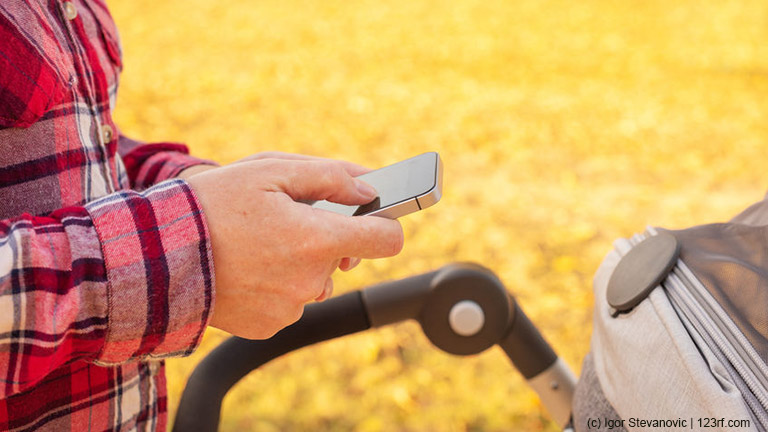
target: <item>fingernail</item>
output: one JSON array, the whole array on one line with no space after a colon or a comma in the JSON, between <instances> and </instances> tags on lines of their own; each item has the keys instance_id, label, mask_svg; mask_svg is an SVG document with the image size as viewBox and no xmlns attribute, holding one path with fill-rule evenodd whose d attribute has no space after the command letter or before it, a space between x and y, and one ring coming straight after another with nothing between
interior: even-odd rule
<instances>
[{"instance_id":1,"label":"fingernail","mask_svg":"<svg viewBox=\"0 0 768 432\"><path fill-rule=\"evenodd\" d=\"M353 269L361 263L361 258L360 258L354 257L356 258L351 258L348 270L352 270Z\"/></svg>"},{"instance_id":2,"label":"fingernail","mask_svg":"<svg viewBox=\"0 0 768 432\"><path fill-rule=\"evenodd\" d=\"M345 271L348 269L350 262L351 258L345 257L344 259L343 257L339 263L338 268L343 271Z\"/></svg>"},{"instance_id":3,"label":"fingernail","mask_svg":"<svg viewBox=\"0 0 768 432\"><path fill-rule=\"evenodd\" d=\"M361 180L355 179L357 189L359 193L365 197L372 199L377 196L377 191L373 187Z\"/></svg>"},{"instance_id":4,"label":"fingernail","mask_svg":"<svg viewBox=\"0 0 768 432\"><path fill-rule=\"evenodd\" d=\"M342 271L346 272L351 270L355 268L356 266L360 264L361 260L360 258L354 257L346 257L341 260L339 267Z\"/></svg>"}]
</instances>

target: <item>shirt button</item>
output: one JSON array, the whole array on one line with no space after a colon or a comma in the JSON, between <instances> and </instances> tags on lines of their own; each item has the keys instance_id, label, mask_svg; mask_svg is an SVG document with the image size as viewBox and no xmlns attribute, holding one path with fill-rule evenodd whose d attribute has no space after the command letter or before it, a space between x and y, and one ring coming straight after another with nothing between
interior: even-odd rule
<instances>
[{"instance_id":1,"label":"shirt button","mask_svg":"<svg viewBox=\"0 0 768 432\"><path fill-rule=\"evenodd\" d=\"M77 17L78 13L76 8L74 4L69 1L67 1L63 3L64 8L65 16L69 21L73 20Z\"/></svg>"},{"instance_id":2,"label":"shirt button","mask_svg":"<svg viewBox=\"0 0 768 432\"><path fill-rule=\"evenodd\" d=\"M105 144L110 142L112 141L114 132L111 126L107 124L106 124L102 126L102 135L103 141Z\"/></svg>"}]
</instances>

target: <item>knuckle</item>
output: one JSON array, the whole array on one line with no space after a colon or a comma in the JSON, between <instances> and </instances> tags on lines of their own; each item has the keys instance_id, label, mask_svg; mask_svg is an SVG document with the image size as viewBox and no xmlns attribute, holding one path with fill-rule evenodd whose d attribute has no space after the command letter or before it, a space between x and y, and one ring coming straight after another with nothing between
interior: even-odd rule
<instances>
[{"instance_id":1,"label":"knuckle","mask_svg":"<svg viewBox=\"0 0 768 432\"><path fill-rule=\"evenodd\" d=\"M277 159L272 159L281 172L286 173L289 177L294 178L298 178L305 174L303 169L301 169L299 165L290 161L281 160Z\"/></svg>"},{"instance_id":2,"label":"knuckle","mask_svg":"<svg viewBox=\"0 0 768 432\"><path fill-rule=\"evenodd\" d=\"M309 280L305 280L292 286L287 296L287 302L293 310L297 307L301 308L304 304L312 299L312 294L314 293L316 284Z\"/></svg>"},{"instance_id":3,"label":"knuckle","mask_svg":"<svg viewBox=\"0 0 768 432\"><path fill-rule=\"evenodd\" d=\"M311 240L305 237L305 238L299 240L291 249L290 253L293 257L293 259L296 264L300 264L310 258L313 254L314 247Z\"/></svg>"},{"instance_id":4,"label":"knuckle","mask_svg":"<svg viewBox=\"0 0 768 432\"><path fill-rule=\"evenodd\" d=\"M335 240L332 232L330 232L327 225L324 221L322 217L319 217L315 214L311 214L308 218L301 230L300 238L301 250L304 257L309 260L314 261L322 257L327 256L331 251Z\"/></svg>"},{"instance_id":5,"label":"knuckle","mask_svg":"<svg viewBox=\"0 0 768 432\"><path fill-rule=\"evenodd\" d=\"M321 295L325 287L327 277L319 270L308 272L307 276L302 283L296 285L296 287L293 291L291 302L294 304L302 305L315 299L320 295Z\"/></svg>"},{"instance_id":6,"label":"knuckle","mask_svg":"<svg viewBox=\"0 0 768 432\"><path fill-rule=\"evenodd\" d=\"M298 281L294 283L290 284L286 284L284 287L285 290L283 296L284 301L289 305L293 305L301 303L303 296L302 292L304 288L302 283Z\"/></svg>"},{"instance_id":7,"label":"knuckle","mask_svg":"<svg viewBox=\"0 0 768 432\"><path fill-rule=\"evenodd\" d=\"M278 311L275 311L274 327L276 332L296 322L302 317L304 310L304 302L301 297L300 290L294 289L290 289L282 301Z\"/></svg>"},{"instance_id":8,"label":"knuckle","mask_svg":"<svg viewBox=\"0 0 768 432\"><path fill-rule=\"evenodd\" d=\"M262 159L258 159L251 161L259 165L254 165L254 167L258 166L258 172L266 174L269 176L275 176L280 174L286 171L286 167L282 166L281 167L282 163L279 159L266 158Z\"/></svg>"},{"instance_id":9,"label":"knuckle","mask_svg":"<svg viewBox=\"0 0 768 432\"><path fill-rule=\"evenodd\" d=\"M326 259L330 256L335 254L338 241L332 234L324 231L314 233L314 247L312 250L316 259Z\"/></svg>"},{"instance_id":10,"label":"knuckle","mask_svg":"<svg viewBox=\"0 0 768 432\"><path fill-rule=\"evenodd\" d=\"M328 254L331 248L331 243L322 230L304 230L297 245L297 253L305 260L309 263L316 261L319 258Z\"/></svg>"},{"instance_id":11,"label":"knuckle","mask_svg":"<svg viewBox=\"0 0 768 432\"><path fill-rule=\"evenodd\" d=\"M254 160L258 160L273 159L278 157L279 156L279 152L271 151L263 151L265 152L260 152L253 155L252 158Z\"/></svg>"},{"instance_id":12,"label":"knuckle","mask_svg":"<svg viewBox=\"0 0 768 432\"><path fill-rule=\"evenodd\" d=\"M339 163L329 162L324 164L325 166L323 172L324 178L328 184L334 185L338 185L342 184L346 181L347 177L346 173Z\"/></svg>"},{"instance_id":13,"label":"knuckle","mask_svg":"<svg viewBox=\"0 0 768 432\"><path fill-rule=\"evenodd\" d=\"M271 338L273 336L283 327L280 318L272 314L268 314L262 317L258 322L253 323L252 327L243 333L238 333L238 335L253 340L262 340Z\"/></svg>"},{"instance_id":14,"label":"knuckle","mask_svg":"<svg viewBox=\"0 0 768 432\"><path fill-rule=\"evenodd\" d=\"M322 294L325 288L325 280L317 278L321 280L316 280L312 283L308 283L305 289L303 301L303 303L309 302L315 299Z\"/></svg>"},{"instance_id":15,"label":"knuckle","mask_svg":"<svg viewBox=\"0 0 768 432\"><path fill-rule=\"evenodd\" d=\"M304 311L304 303L302 302L294 305L288 317L290 322L287 322L285 326L290 325L300 320L303 315Z\"/></svg>"},{"instance_id":16,"label":"knuckle","mask_svg":"<svg viewBox=\"0 0 768 432\"><path fill-rule=\"evenodd\" d=\"M280 329L278 325L270 325L272 326L267 326L263 328L256 330L250 334L246 335L248 339L257 340L263 340L268 339L275 335Z\"/></svg>"}]
</instances>

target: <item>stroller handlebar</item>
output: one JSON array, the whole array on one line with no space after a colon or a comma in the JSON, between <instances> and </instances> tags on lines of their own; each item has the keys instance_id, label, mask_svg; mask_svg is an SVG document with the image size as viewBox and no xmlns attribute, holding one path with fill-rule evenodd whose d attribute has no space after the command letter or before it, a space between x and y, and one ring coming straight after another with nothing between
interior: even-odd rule
<instances>
[{"instance_id":1,"label":"stroller handlebar","mask_svg":"<svg viewBox=\"0 0 768 432\"><path fill-rule=\"evenodd\" d=\"M498 343L515 366L539 395L555 421L564 427L570 419L571 401L576 380L569 368L554 352L496 276L490 270L475 264L458 263L447 265L438 270L399 280L387 282L332 298L324 302L306 306L303 317L268 340L250 340L232 337L213 350L194 370L182 395L173 428L174 432L217 431L222 400L232 386L254 369L288 352L319 342L410 319L417 320L431 342L444 351L458 355L476 354Z\"/></svg>"},{"instance_id":2,"label":"stroller handlebar","mask_svg":"<svg viewBox=\"0 0 768 432\"><path fill-rule=\"evenodd\" d=\"M287 353L309 345L362 331L370 328L359 290L318 303L307 306L301 319L266 340L250 340L234 337L227 340L210 352L197 366L188 380L180 401L173 428L173 432L192 431L207 431L214 432L218 430L221 404L226 393L241 379L252 371L273 359Z\"/></svg>"}]
</instances>

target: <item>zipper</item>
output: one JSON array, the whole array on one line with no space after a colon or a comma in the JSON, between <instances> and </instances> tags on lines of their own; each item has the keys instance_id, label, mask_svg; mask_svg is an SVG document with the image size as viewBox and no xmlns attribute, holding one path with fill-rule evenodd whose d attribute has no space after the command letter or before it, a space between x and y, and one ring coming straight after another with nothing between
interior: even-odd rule
<instances>
[{"instance_id":1,"label":"zipper","mask_svg":"<svg viewBox=\"0 0 768 432\"><path fill-rule=\"evenodd\" d=\"M721 364L725 369L732 383L740 392L759 430L766 430L768 423L768 415L766 415L766 394L763 377L755 372L755 365L743 360L749 355L740 350L741 347L733 343L732 334L726 333L716 320L707 320L709 314L702 305L689 290L688 279L681 279L679 275L671 274L664 285L671 303L700 351L708 350Z\"/></svg>"}]
</instances>

